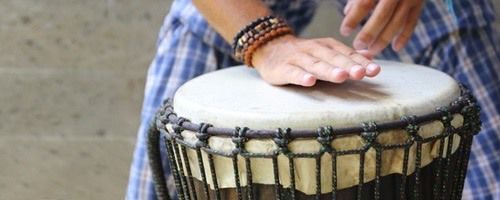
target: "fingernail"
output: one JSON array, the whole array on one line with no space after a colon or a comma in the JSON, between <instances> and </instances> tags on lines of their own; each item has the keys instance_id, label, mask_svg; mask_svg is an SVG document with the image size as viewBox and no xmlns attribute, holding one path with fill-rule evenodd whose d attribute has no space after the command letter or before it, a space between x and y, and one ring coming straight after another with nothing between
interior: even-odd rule
<instances>
[{"instance_id":1,"label":"fingernail","mask_svg":"<svg viewBox=\"0 0 500 200\"><path fill-rule=\"evenodd\" d=\"M351 34L353 30L351 27L346 26L342 26L340 30L340 32L343 36L347 36Z\"/></svg>"},{"instance_id":2,"label":"fingernail","mask_svg":"<svg viewBox=\"0 0 500 200\"><path fill-rule=\"evenodd\" d=\"M305 74L303 77L303 81L306 82L310 79L314 77L310 74Z\"/></svg>"},{"instance_id":3,"label":"fingernail","mask_svg":"<svg viewBox=\"0 0 500 200\"><path fill-rule=\"evenodd\" d=\"M360 50L367 49L368 45L367 47L367 44L359 40L355 40L353 43L353 47L357 50Z\"/></svg>"},{"instance_id":4,"label":"fingernail","mask_svg":"<svg viewBox=\"0 0 500 200\"><path fill-rule=\"evenodd\" d=\"M365 74L366 70L360 65L355 65L351 67L350 75L351 79L356 80L361 80Z\"/></svg>"},{"instance_id":5,"label":"fingernail","mask_svg":"<svg viewBox=\"0 0 500 200\"><path fill-rule=\"evenodd\" d=\"M370 63L366 68L367 72L371 74L372 73L377 72L380 68L380 66L374 63Z\"/></svg>"},{"instance_id":6,"label":"fingernail","mask_svg":"<svg viewBox=\"0 0 500 200\"><path fill-rule=\"evenodd\" d=\"M349 75L346 70L340 68L336 68L332 70L332 75L336 80L337 82L341 82L345 81L348 77Z\"/></svg>"},{"instance_id":7,"label":"fingernail","mask_svg":"<svg viewBox=\"0 0 500 200\"><path fill-rule=\"evenodd\" d=\"M358 73L363 72L366 70L360 65L354 65L351 69L354 73Z\"/></svg>"}]
</instances>

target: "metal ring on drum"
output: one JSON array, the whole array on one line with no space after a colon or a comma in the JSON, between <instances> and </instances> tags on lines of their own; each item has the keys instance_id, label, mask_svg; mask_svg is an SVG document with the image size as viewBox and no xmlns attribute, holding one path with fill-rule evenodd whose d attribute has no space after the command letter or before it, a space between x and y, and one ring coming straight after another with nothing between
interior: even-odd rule
<instances>
[{"instance_id":1,"label":"metal ring on drum","mask_svg":"<svg viewBox=\"0 0 500 200\"><path fill-rule=\"evenodd\" d=\"M319 82L311 88L295 86L273 86L262 81L254 70L242 66L225 69L205 74L190 81L179 88L173 100L167 100L158 113L149 134L148 154L159 199L169 199L160 156L159 138L163 136L179 199L404 199L461 199L462 191L473 137L480 130L479 108L469 92L446 74L424 66L384 61L376 61L384 68L378 77L338 84Z\"/></svg>"}]
</instances>

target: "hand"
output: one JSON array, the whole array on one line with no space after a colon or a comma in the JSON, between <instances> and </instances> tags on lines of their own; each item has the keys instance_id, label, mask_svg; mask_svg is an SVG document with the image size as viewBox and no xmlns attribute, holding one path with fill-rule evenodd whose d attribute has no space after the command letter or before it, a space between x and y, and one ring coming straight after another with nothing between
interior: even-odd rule
<instances>
[{"instance_id":1,"label":"hand","mask_svg":"<svg viewBox=\"0 0 500 200\"><path fill-rule=\"evenodd\" d=\"M356 37L353 43L354 48L360 53L368 57L372 57L380 53L392 40L392 47L396 52L403 48L410 38L418 21L424 2L424 0L349 0L344 9L345 16L340 29L341 34L345 35L349 35L368 14L372 12L368 20Z\"/></svg>"},{"instance_id":2,"label":"hand","mask_svg":"<svg viewBox=\"0 0 500 200\"><path fill-rule=\"evenodd\" d=\"M308 39L301 39L291 35L286 35L271 41L255 51L252 58L252 62L255 68L264 80L271 84L277 85L294 84L304 86L313 86L318 79L335 83L342 83L348 79L355 80L359 80L366 76L372 77L378 74L381 67L374 63L360 54L356 53L353 49L332 38Z\"/></svg>"}]
</instances>

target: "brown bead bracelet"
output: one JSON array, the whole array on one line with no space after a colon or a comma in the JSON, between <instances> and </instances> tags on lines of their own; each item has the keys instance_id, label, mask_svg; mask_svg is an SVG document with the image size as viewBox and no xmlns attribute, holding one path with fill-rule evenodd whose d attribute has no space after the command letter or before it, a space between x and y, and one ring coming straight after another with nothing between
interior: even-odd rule
<instances>
[{"instance_id":1,"label":"brown bead bracelet","mask_svg":"<svg viewBox=\"0 0 500 200\"><path fill-rule=\"evenodd\" d=\"M247 66L252 67L253 67L252 58L255 51L260 47L264 45L272 40L284 35L292 33L292 31L290 27L281 27L266 33L262 36L260 37L247 48L244 54L243 61Z\"/></svg>"},{"instance_id":2,"label":"brown bead bracelet","mask_svg":"<svg viewBox=\"0 0 500 200\"><path fill-rule=\"evenodd\" d=\"M248 25L238 33L234 39L233 44L233 51L235 58L244 63L250 67L252 67L252 54L260 47L270 41L281 36L292 33L294 32L292 30L283 19L272 16L267 16L258 19L254 21Z\"/></svg>"}]
</instances>

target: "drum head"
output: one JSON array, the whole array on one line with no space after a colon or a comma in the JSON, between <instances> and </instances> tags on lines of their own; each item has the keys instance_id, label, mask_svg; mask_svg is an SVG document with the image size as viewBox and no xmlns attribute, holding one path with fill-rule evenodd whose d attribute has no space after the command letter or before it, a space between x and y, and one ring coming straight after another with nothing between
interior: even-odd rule
<instances>
[{"instance_id":1,"label":"drum head","mask_svg":"<svg viewBox=\"0 0 500 200\"><path fill-rule=\"evenodd\" d=\"M313 129L323 126L332 125L337 127L358 125L363 122L370 121L382 122L396 120L405 115L421 115L435 111L436 107L446 106L460 95L460 89L457 83L449 76L437 70L418 65L384 61L376 61L382 66L382 71L377 77L337 84L326 82L319 82L311 88L290 85L284 86L273 86L263 81L255 70L244 66L233 67L205 74L194 79L180 87L174 98L174 108L178 115L189 119L195 123L206 122L218 127L226 127L245 126L255 129L295 128L304 129Z\"/></svg>"}]
</instances>

